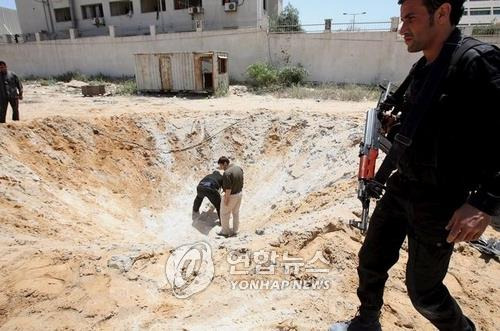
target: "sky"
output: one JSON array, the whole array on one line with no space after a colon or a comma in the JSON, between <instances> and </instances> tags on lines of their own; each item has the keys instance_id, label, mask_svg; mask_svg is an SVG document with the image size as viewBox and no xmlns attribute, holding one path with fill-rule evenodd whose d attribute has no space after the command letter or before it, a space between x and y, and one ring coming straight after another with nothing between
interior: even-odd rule
<instances>
[{"instance_id":1,"label":"sky","mask_svg":"<svg viewBox=\"0 0 500 331\"><path fill-rule=\"evenodd\" d=\"M15 9L15 0L0 0L0 7L4 7L11 8Z\"/></svg>"},{"instance_id":2,"label":"sky","mask_svg":"<svg viewBox=\"0 0 500 331\"><path fill-rule=\"evenodd\" d=\"M310 24L323 23L325 18L332 18L333 22L342 23L350 22L353 16L344 16L343 13L355 13L366 12L365 15L356 16L356 22L390 21L390 17L399 16L399 7L396 0L283 0L285 6L290 3L300 11L301 24ZM15 0L0 0L0 6L11 8L15 8ZM207 1L220 1L218 0L204 0Z\"/></svg>"},{"instance_id":3,"label":"sky","mask_svg":"<svg viewBox=\"0 0 500 331\"><path fill-rule=\"evenodd\" d=\"M331 18L334 23L346 23L352 21L352 16L344 16L343 13L358 13L367 12L363 15L356 16L356 22L361 22L390 21L390 17L399 16L399 6L396 0L283 0L284 6L290 3L300 11L300 19L302 24L312 24L323 23L325 18Z\"/></svg>"}]
</instances>

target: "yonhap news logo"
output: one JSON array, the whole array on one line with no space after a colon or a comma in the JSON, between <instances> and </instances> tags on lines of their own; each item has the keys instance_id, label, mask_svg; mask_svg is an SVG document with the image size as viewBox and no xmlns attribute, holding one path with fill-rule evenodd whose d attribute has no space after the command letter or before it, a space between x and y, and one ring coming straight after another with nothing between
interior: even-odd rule
<instances>
[{"instance_id":1,"label":"yonhap news logo","mask_svg":"<svg viewBox=\"0 0 500 331\"><path fill-rule=\"evenodd\" d=\"M185 245L176 248L169 257L166 264L165 271L167 279L172 289L173 293L177 298L184 299L189 297L206 289L210 284L214 276L214 265L212 257L212 250L210 245L204 242L197 242L197 243Z\"/></svg>"}]
</instances>

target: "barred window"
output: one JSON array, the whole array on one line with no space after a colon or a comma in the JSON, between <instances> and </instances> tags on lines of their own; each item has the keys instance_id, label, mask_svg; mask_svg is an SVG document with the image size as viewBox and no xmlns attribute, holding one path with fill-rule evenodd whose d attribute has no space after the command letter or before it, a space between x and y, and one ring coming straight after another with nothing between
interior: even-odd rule
<instances>
[{"instance_id":1,"label":"barred window","mask_svg":"<svg viewBox=\"0 0 500 331\"><path fill-rule=\"evenodd\" d=\"M111 16L118 16L132 14L133 12L133 5L132 1L112 1L114 2L110 2L110 12Z\"/></svg>"},{"instance_id":2,"label":"barred window","mask_svg":"<svg viewBox=\"0 0 500 331\"><path fill-rule=\"evenodd\" d=\"M202 7L202 0L174 0L174 9L177 10L182 9L186 9L192 7Z\"/></svg>"},{"instance_id":3,"label":"barred window","mask_svg":"<svg viewBox=\"0 0 500 331\"><path fill-rule=\"evenodd\" d=\"M67 8L60 8L54 9L55 18L56 22L65 22L70 21L72 20L71 16L71 12L69 7L65 7Z\"/></svg>"}]
</instances>

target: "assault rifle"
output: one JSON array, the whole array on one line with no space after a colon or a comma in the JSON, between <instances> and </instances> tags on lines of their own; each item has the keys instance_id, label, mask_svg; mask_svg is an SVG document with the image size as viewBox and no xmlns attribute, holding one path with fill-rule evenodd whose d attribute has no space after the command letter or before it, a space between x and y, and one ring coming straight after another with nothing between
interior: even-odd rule
<instances>
[{"instance_id":1,"label":"assault rifle","mask_svg":"<svg viewBox=\"0 0 500 331\"><path fill-rule=\"evenodd\" d=\"M384 186L372 187L377 184L373 182L375 175L376 162L380 149L387 155L392 145L385 135L387 131L387 124L382 122L388 119L385 113L388 109L387 99L391 90L391 81L386 87L380 86L382 90L376 107L367 111L364 133L364 137L360 145L360 150L359 155L360 159L358 177L359 184L357 193L362 205L362 212L360 221L351 220L350 225L359 229L365 234L368 227L369 217L369 210L370 200L373 196L370 189L382 190Z\"/></svg>"}]
</instances>

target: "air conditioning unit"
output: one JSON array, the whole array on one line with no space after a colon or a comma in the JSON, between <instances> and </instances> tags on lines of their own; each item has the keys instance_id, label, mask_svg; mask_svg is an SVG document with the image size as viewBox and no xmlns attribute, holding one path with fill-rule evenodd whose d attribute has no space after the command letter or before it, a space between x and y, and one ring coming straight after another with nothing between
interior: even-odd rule
<instances>
[{"instance_id":1,"label":"air conditioning unit","mask_svg":"<svg viewBox=\"0 0 500 331\"><path fill-rule=\"evenodd\" d=\"M236 2L228 2L230 3L225 3L225 11L228 12L233 12L237 11L238 3Z\"/></svg>"},{"instance_id":2,"label":"air conditioning unit","mask_svg":"<svg viewBox=\"0 0 500 331\"><path fill-rule=\"evenodd\" d=\"M195 14L202 14L204 10L203 11L203 7L189 7L188 9L188 13L192 15Z\"/></svg>"}]
</instances>

